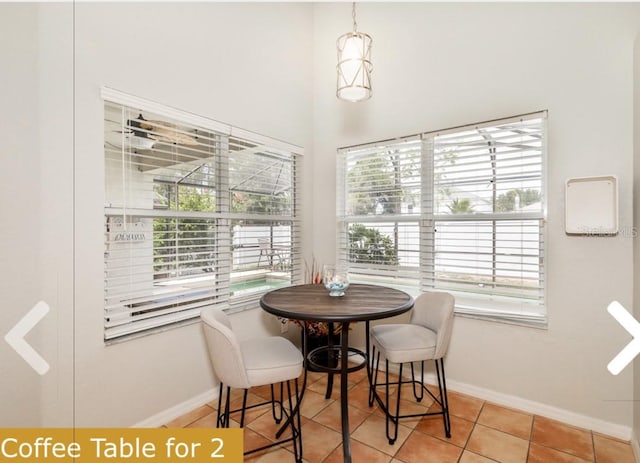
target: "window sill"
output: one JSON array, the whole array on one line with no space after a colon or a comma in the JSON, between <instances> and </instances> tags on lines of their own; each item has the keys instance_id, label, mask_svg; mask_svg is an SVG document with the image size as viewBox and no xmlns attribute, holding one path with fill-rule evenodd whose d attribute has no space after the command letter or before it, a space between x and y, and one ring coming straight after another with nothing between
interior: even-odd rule
<instances>
[{"instance_id":1,"label":"window sill","mask_svg":"<svg viewBox=\"0 0 640 463\"><path fill-rule=\"evenodd\" d=\"M499 300L487 298L474 298L467 296L462 296L452 293L456 298L455 315L462 317L507 324L542 329L548 329L548 319L546 313L546 307L531 303L512 301Z\"/></svg>"},{"instance_id":2,"label":"window sill","mask_svg":"<svg viewBox=\"0 0 640 463\"><path fill-rule=\"evenodd\" d=\"M548 330L548 323L546 317L541 320L532 321L519 320L503 317L494 317L486 315L463 312L458 312L457 307L453 314L457 317L504 324L544 330Z\"/></svg>"}]
</instances>

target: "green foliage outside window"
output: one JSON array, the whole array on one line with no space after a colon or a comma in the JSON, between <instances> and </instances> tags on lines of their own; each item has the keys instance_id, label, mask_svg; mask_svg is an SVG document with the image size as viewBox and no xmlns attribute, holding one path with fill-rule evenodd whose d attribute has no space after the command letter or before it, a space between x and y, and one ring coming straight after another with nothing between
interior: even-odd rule
<instances>
[{"instance_id":1,"label":"green foliage outside window","mask_svg":"<svg viewBox=\"0 0 640 463\"><path fill-rule=\"evenodd\" d=\"M166 277L168 272L176 274L186 274L190 272L211 271L214 265L211 259L215 227L213 219L185 218L154 218L153 222L154 234L154 272L157 278ZM215 208L214 189L200 187L165 184L155 186L154 191L156 195L156 208L168 208L186 211L214 212ZM176 206L176 187L177 189L177 209Z\"/></svg>"},{"instance_id":2,"label":"green foliage outside window","mask_svg":"<svg viewBox=\"0 0 640 463\"><path fill-rule=\"evenodd\" d=\"M397 251L391 238L383 234L375 228L371 227L367 227L361 224L352 224L349 227L348 239L349 237L349 262L354 263L381 264L390 265L397 265L398 261L397 255Z\"/></svg>"},{"instance_id":3,"label":"green foliage outside window","mask_svg":"<svg viewBox=\"0 0 640 463\"><path fill-rule=\"evenodd\" d=\"M449 209L452 214L460 214L471 213L475 212L473 207L471 204L470 200L465 198L463 199L458 198L454 198L448 206Z\"/></svg>"}]
</instances>

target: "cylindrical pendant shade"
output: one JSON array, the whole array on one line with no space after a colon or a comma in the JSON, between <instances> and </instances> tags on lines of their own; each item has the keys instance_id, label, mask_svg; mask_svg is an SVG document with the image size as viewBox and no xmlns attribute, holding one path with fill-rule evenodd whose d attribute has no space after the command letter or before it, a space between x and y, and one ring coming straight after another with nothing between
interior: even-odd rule
<instances>
[{"instance_id":1,"label":"cylindrical pendant shade","mask_svg":"<svg viewBox=\"0 0 640 463\"><path fill-rule=\"evenodd\" d=\"M370 36L361 32L350 32L339 37L337 41L338 58L337 71L337 97L349 101L356 102L370 98L372 93L371 86L371 74L372 70L371 55L371 48L372 40Z\"/></svg>"}]
</instances>

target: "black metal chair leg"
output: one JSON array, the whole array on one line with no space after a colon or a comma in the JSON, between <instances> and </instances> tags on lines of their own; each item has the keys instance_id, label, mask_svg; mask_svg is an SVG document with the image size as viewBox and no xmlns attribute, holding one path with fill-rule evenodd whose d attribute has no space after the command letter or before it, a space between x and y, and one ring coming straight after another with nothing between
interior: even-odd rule
<instances>
[{"instance_id":1,"label":"black metal chair leg","mask_svg":"<svg viewBox=\"0 0 640 463\"><path fill-rule=\"evenodd\" d=\"M424 396L423 384L422 380L418 381L415 380L414 365L411 361L411 375L413 394L417 402L421 402ZM421 374L421 378L424 378L424 361L421 362L422 369Z\"/></svg>"},{"instance_id":2,"label":"black metal chair leg","mask_svg":"<svg viewBox=\"0 0 640 463\"><path fill-rule=\"evenodd\" d=\"M450 420L448 398L446 386L446 382L444 368L444 359L435 360L441 401L441 405L443 413L443 421L445 432L446 437L449 438L451 437L451 424Z\"/></svg>"},{"instance_id":3,"label":"black metal chair leg","mask_svg":"<svg viewBox=\"0 0 640 463\"><path fill-rule=\"evenodd\" d=\"M391 418L390 416L389 391L389 362L385 358L385 368L386 366L385 373L385 427L386 435L390 444L393 444L390 434L389 426L389 422Z\"/></svg>"},{"instance_id":4,"label":"black metal chair leg","mask_svg":"<svg viewBox=\"0 0 640 463\"><path fill-rule=\"evenodd\" d=\"M369 398L368 403L369 407L372 407L375 399L375 392L377 385L377 381L379 368L380 356L379 351L377 357L372 357L372 377L370 380L370 385ZM372 353L372 356L375 356L376 350L374 345ZM374 369L374 362L376 362L376 365Z\"/></svg>"},{"instance_id":5,"label":"black metal chair leg","mask_svg":"<svg viewBox=\"0 0 640 463\"><path fill-rule=\"evenodd\" d=\"M221 419L222 403L223 395L224 390L223 383L220 383L219 389L218 404L216 420L216 426L217 428L221 427L222 424Z\"/></svg>"},{"instance_id":6,"label":"black metal chair leg","mask_svg":"<svg viewBox=\"0 0 640 463\"><path fill-rule=\"evenodd\" d=\"M274 390L274 386L272 383L270 387L271 389L271 395L272 415L274 420L276 424L280 423L283 417L283 402L282 404L283 396L283 385L284 384L280 383L280 396L278 400L276 400ZM279 405L280 409L279 412L279 416L276 412L276 405Z\"/></svg>"},{"instance_id":7,"label":"black metal chair leg","mask_svg":"<svg viewBox=\"0 0 640 463\"><path fill-rule=\"evenodd\" d=\"M301 430L301 420L300 407L299 407L301 399L299 392L298 383L298 379L294 379L295 383L296 405L297 409L292 409L291 413L296 415L297 426L298 434L297 436L300 459L297 463L302 463L303 447L302 435ZM293 416L292 419L293 422Z\"/></svg>"},{"instance_id":8,"label":"black metal chair leg","mask_svg":"<svg viewBox=\"0 0 640 463\"><path fill-rule=\"evenodd\" d=\"M400 404L401 398L402 380L403 364L401 363L399 367L399 376L397 386L398 389L397 392L396 409L394 419L392 420L394 424L394 431L393 438L389 438L389 444L393 445L397 439L400 415Z\"/></svg>"},{"instance_id":9,"label":"black metal chair leg","mask_svg":"<svg viewBox=\"0 0 640 463\"><path fill-rule=\"evenodd\" d=\"M225 406L223 416L223 428L229 428L230 412L230 398L231 388L227 385L226 391L226 395Z\"/></svg>"},{"instance_id":10,"label":"black metal chair leg","mask_svg":"<svg viewBox=\"0 0 640 463\"><path fill-rule=\"evenodd\" d=\"M298 436L299 430L297 427L295 418L290 420L290 425L292 436L293 451L295 460L297 462L301 461L301 456L300 452L298 448ZM287 381L287 391L289 407L289 413L293 415L294 407L292 398L290 381Z\"/></svg>"},{"instance_id":11,"label":"black metal chair leg","mask_svg":"<svg viewBox=\"0 0 640 463\"><path fill-rule=\"evenodd\" d=\"M242 407L241 411L240 426L242 429L244 426L245 415L248 389L244 389Z\"/></svg>"},{"instance_id":12,"label":"black metal chair leg","mask_svg":"<svg viewBox=\"0 0 640 463\"><path fill-rule=\"evenodd\" d=\"M365 330L366 342L365 347L367 375L370 384L372 384L372 369L373 365L370 347L370 321L367 320L365 323ZM369 363L371 360L371 364Z\"/></svg>"}]
</instances>

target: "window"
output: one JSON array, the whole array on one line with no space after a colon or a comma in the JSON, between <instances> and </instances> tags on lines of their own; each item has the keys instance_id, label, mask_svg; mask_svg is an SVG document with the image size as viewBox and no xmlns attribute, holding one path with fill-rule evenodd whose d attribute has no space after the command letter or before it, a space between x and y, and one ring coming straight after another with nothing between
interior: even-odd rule
<instances>
[{"instance_id":1,"label":"window","mask_svg":"<svg viewBox=\"0 0 640 463\"><path fill-rule=\"evenodd\" d=\"M412 291L433 289L452 292L456 297L456 311L460 314L540 326L546 325L544 302L544 166L546 139L546 112L523 116L338 150L341 161L338 171L340 186L338 224L341 260L348 266L352 281L388 283Z\"/></svg>"},{"instance_id":2,"label":"window","mask_svg":"<svg viewBox=\"0 0 640 463\"><path fill-rule=\"evenodd\" d=\"M255 307L257 300L265 291L297 282L301 276L296 174L299 168L301 150L297 147L170 108L105 89L105 280L105 341L199 317L202 307L213 305L223 308Z\"/></svg>"}]
</instances>

